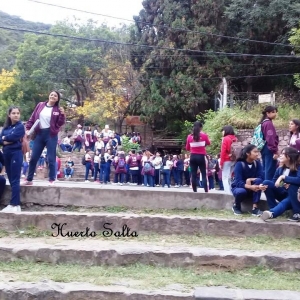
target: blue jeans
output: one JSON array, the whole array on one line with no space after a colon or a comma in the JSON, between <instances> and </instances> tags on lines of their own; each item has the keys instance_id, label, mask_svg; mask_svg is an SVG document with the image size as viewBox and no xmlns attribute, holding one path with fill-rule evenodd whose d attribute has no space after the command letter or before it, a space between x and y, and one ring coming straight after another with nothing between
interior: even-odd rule
<instances>
[{"instance_id":1,"label":"blue jeans","mask_svg":"<svg viewBox=\"0 0 300 300\"><path fill-rule=\"evenodd\" d=\"M175 184L180 185L178 186L182 186L182 180L183 182L182 177L183 171L181 170L175 169L174 172L175 180Z\"/></svg>"},{"instance_id":2,"label":"blue jeans","mask_svg":"<svg viewBox=\"0 0 300 300\"><path fill-rule=\"evenodd\" d=\"M32 154L29 166L29 170L27 178L28 181L32 181L36 167L38 161L41 156L44 147L47 147L47 158L49 166L49 181L54 181L56 178L56 149L57 145L58 137L57 135L52 137L50 135L50 129L41 129L38 133L34 141L33 150L32 149Z\"/></svg>"},{"instance_id":3,"label":"blue jeans","mask_svg":"<svg viewBox=\"0 0 300 300\"><path fill-rule=\"evenodd\" d=\"M86 166L85 164L86 169L85 176L85 180L88 180L89 172L91 168L91 162L87 162L86 160Z\"/></svg>"},{"instance_id":4,"label":"blue jeans","mask_svg":"<svg viewBox=\"0 0 300 300\"><path fill-rule=\"evenodd\" d=\"M210 176L208 176L209 186L209 188L210 190L215 188L214 183L214 176L212 175Z\"/></svg>"},{"instance_id":5,"label":"blue jeans","mask_svg":"<svg viewBox=\"0 0 300 300\"><path fill-rule=\"evenodd\" d=\"M26 175L27 171L29 167L29 166L28 162L24 161L23 164L23 169L22 174L25 175Z\"/></svg>"},{"instance_id":6,"label":"blue jeans","mask_svg":"<svg viewBox=\"0 0 300 300\"><path fill-rule=\"evenodd\" d=\"M74 141L74 143L72 151L75 151L77 148L79 153L80 152L82 147L82 142L80 141Z\"/></svg>"},{"instance_id":7,"label":"blue jeans","mask_svg":"<svg viewBox=\"0 0 300 300\"><path fill-rule=\"evenodd\" d=\"M110 182L111 165L111 164L110 162L106 162L105 171L105 182Z\"/></svg>"},{"instance_id":8,"label":"blue jeans","mask_svg":"<svg viewBox=\"0 0 300 300\"><path fill-rule=\"evenodd\" d=\"M0 176L0 200L1 198L6 186L6 180L4 176Z\"/></svg>"},{"instance_id":9,"label":"blue jeans","mask_svg":"<svg viewBox=\"0 0 300 300\"><path fill-rule=\"evenodd\" d=\"M132 183L137 184L138 184L138 182L139 170L130 170L131 175Z\"/></svg>"},{"instance_id":10,"label":"blue jeans","mask_svg":"<svg viewBox=\"0 0 300 300\"><path fill-rule=\"evenodd\" d=\"M297 214L300 213L300 203L297 199L297 196L293 197L288 197L282 201L275 207L269 210L273 213L273 218L275 218L283 214L286 210L290 210L291 209L293 210L293 214Z\"/></svg>"},{"instance_id":11,"label":"blue jeans","mask_svg":"<svg viewBox=\"0 0 300 300\"><path fill-rule=\"evenodd\" d=\"M167 183L168 187L170 187L170 177L171 171L168 169L164 169L163 172L163 180L162 184L163 188Z\"/></svg>"},{"instance_id":12,"label":"blue jeans","mask_svg":"<svg viewBox=\"0 0 300 300\"><path fill-rule=\"evenodd\" d=\"M22 150L12 150L8 152L7 153L4 149L3 157L4 155L4 163L6 170L7 175L10 185L11 185L12 195L10 203L11 205L18 206L20 205L20 180L21 172L23 161L23 157Z\"/></svg>"},{"instance_id":13,"label":"blue jeans","mask_svg":"<svg viewBox=\"0 0 300 300\"><path fill-rule=\"evenodd\" d=\"M154 182L155 180L155 185L159 185L160 183L160 169L155 169L155 178Z\"/></svg>"},{"instance_id":14,"label":"blue jeans","mask_svg":"<svg viewBox=\"0 0 300 300\"><path fill-rule=\"evenodd\" d=\"M40 157L38 161L38 167L44 167L45 159L44 157Z\"/></svg>"},{"instance_id":15,"label":"blue jeans","mask_svg":"<svg viewBox=\"0 0 300 300\"><path fill-rule=\"evenodd\" d=\"M74 169L70 168L69 170L69 174L67 174L67 170L69 169L65 168L64 169L64 175L67 176L65 175L70 175L72 178L72 176L74 173Z\"/></svg>"},{"instance_id":16,"label":"blue jeans","mask_svg":"<svg viewBox=\"0 0 300 300\"><path fill-rule=\"evenodd\" d=\"M106 165L105 163L101 163L100 166L100 174L99 178L100 182L104 182L106 183L105 179L106 180L105 174L106 176Z\"/></svg>"},{"instance_id":17,"label":"blue jeans","mask_svg":"<svg viewBox=\"0 0 300 300\"><path fill-rule=\"evenodd\" d=\"M61 147L62 151L67 152L71 152L72 150L72 146L67 144L60 144L60 149Z\"/></svg>"},{"instance_id":18,"label":"blue jeans","mask_svg":"<svg viewBox=\"0 0 300 300\"><path fill-rule=\"evenodd\" d=\"M287 198L288 197L288 193L286 189L283 187L279 187L277 188L273 182L274 181L266 180L264 182L263 180L263 185L267 185L268 187L265 192L266 197L269 208L271 209L277 206L277 202L275 200L281 201Z\"/></svg>"},{"instance_id":19,"label":"blue jeans","mask_svg":"<svg viewBox=\"0 0 300 300\"><path fill-rule=\"evenodd\" d=\"M265 145L261 151L262 159L263 163L264 177L265 180L272 180L276 171L277 162L278 161L273 159L273 154L268 148L266 143Z\"/></svg>"},{"instance_id":20,"label":"blue jeans","mask_svg":"<svg viewBox=\"0 0 300 300\"><path fill-rule=\"evenodd\" d=\"M98 172L100 177L100 170L99 163L94 163L94 179L96 182L98 174Z\"/></svg>"},{"instance_id":21,"label":"blue jeans","mask_svg":"<svg viewBox=\"0 0 300 300\"><path fill-rule=\"evenodd\" d=\"M153 187L153 176L148 174L144 174L144 184L145 186L149 185L149 186Z\"/></svg>"},{"instance_id":22,"label":"blue jeans","mask_svg":"<svg viewBox=\"0 0 300 300\"><path fill-rule=\"evenodd\" d=\"M247 197L252 197L253 203L256 204L260 201L261 193L261 191L255 192L248 190L244 188L234 188L232 191L233 195L235 199L235 204L237 208L241 209L241 202ZM263 181L262 179L258 178L253 182L253 185L258 185L262 183Z\"/></svg>"},{"instance_id":23,"label":"blue jeans","mask_svg":"<svg viewBox=\"0 0 300 300\"><path fill-rule=\"evenodd\" d=\"M184 171L185 180L185 184L189 186L190 184L190 173L187 169L186 171Z\"/></svg>"}]
</instances>

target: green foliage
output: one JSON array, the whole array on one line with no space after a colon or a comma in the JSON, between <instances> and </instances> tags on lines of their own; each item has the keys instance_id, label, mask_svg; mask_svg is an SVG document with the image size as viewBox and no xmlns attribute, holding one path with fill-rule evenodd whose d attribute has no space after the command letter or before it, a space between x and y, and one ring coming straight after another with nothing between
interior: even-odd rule
<instances>
[{"instance_id":1,"label":"green foliage","mask_svg":"<svg viewBox=\"0 0 300 300\"><path fill-rule=\"evenodd\" d=\"M218 51L234 53L270 54L290 55L290 47L273 46L272 42L288 43L290 29L298 24L300 8L298 0L271 0L267 1L247 0L223 0L219 1L211 0L196 1L184 0L144 0L143 4L144 8L135 19L137 25L131 34L132 42L146 45L173 48L189 49L202 52L196 53L158 49L132 48L132 63L141 73L142 84L144 88L141 94L141 112L149 119L165 128L175 121L194 120L199 113L213 107L212 100L220 88L220 80L211 77L234 77L252 75L291 73L297 72L298 64L284 64L288 59L283 62L276 58L261 59L256 57L224 56L211 53L204 53L204 51ZM274 91L282 88L286 90L293 88L293 78L285 77L273 77L238 79L229 80L232 90L239 92ZM197 31L270 42L270 44L248 42L243 40L235 40L191 32ZM163 26L184 28L188 31L176 30L170 30ZM149 22L156 25L150 27Z\"/></svg>"},{"instance_id":2,"label":"green foliage","mask_svg":"<svg viewBox=\"0 0 300 300\"><path fill-rule=\"evenodd\" d=\"M140 145L136 143L133 143L131 142L129 137L123 136L122 137L122 152L123 150L126 154L127 153L131 150L134 150L139 151L140 149Z\"/></svg>"},{"instance_id":3,"label":"green foliage","mask_svg":"<svg viewBox=\"0 0 300 300\"><path fill-rule=\"evenodd\" d=\"M257 105L252 110L246 111L242 107L228 108L215 112L210 110L203 114L198 114L197 119L204 122L203 131L208 134L211 141L211 146L208 147L208 152L212 154L218 154L220 150L222 136L221 131L224 126L229 125L233 126L236 132L239 129L254 129L258 124L262 115L262 112L265 105ZM300 105L292 106L288 104L278 105L278 117L274 121L275 128L280 128L287 129L289 121L294 118L299 118L300 112ZM186 136L191 133L193 126L193 122L185 121L181 135L182 139Z\"/></svg>"},{"instance_id":4,"label":"green foliage","mask_svg":"<svg viewBox=\"0 0 300 300\"><path fill-rule=\"evenodd\" d=\"M300 28L293 28L291 31L291 36L289 40L290 41L292 45L299 47L300 47ZM300 88L300 74L296 74L294 77L295 81L295 85L299 88ZM300 55L299 48L296 48L297 55ZM300 22L299 25L300 27Z\"/></svg>"}]
</instances>

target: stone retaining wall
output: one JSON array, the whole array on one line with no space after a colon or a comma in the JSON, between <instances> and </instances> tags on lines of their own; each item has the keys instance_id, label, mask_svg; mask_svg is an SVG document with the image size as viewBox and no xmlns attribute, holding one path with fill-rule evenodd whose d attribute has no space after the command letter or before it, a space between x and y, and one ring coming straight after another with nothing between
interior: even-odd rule
<instances>
[{"instance_id":1,"label":"stone retaining wall","mask_svg":"<svg viewBox=\"0 0 300 300\"><path fill-rule=\"evenodd\" d=\"M243 146L244 146L251 142L253 134L254 129L242 129L238 130L237 135L238 139L242 142ZM288 130L278 129L277 128L277 133L279 137L279 150L283 149L283 148L288 146L289 140L290 138L290 134Z\"/></svg>"}]
</instances>

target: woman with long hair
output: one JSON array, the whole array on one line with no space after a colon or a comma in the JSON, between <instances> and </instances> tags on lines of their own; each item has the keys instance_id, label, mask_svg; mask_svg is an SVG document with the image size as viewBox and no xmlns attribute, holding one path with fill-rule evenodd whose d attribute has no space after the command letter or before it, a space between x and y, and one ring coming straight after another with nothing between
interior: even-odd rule
<instances>
[{"instance_id":1,"label":"woman with long hair","mask_svg":"<svg viewBox=\"0 0 300 300\"><path fill-rule=\"evenodd\" d=\"M289 146L294 148L300 151L300 120L296 119L294 119L289 122L290 139L289 142Z\"/></svg>"},{"instance_id":2,"label":"woman with long hair","mask_svg":"<svg viewBox=\"0 0 300 300\"><path fill-rule=\"evenodd\" d=\"M300 186L300 166L299 159L300 153L295 149L291 147L287 147L282 150L280 157L280 162L282 166L280 174L275 183L275 187L279 188L282 183L284 187L287 191L287 197L274 207L268 211L264 211L261 217L265 221L272 218L276 218L281 215L287 210L293 210L293 216L288 221L300 222L300 203L298 199L298 190ZM286 169L289 172L285 172Z\"/></svg>"},{"instance_id":3,"label":"woman with long hair","mask_svg":"<svg viewBox=\"0 0 300 300\"><path fill-rule=\"evenodd\" d=\"M259 160L258 161L259 151L255 145L249 144L242 151L240 158L238 158L234 168L234 179L231 186L233 195L235 200L232 210L235 215L242 215L241 205L242 201L247 197L252 197L253 205L252 211L252 215L257 216L261 215L262 213L258 208L258 202L260 201L261 191L263 191L267 188L262 185L263 179L263 171L262 166Z\"/></svg>"},{"instance_id":4,"label":"woman with long hair","mask_svg":"<svg viewBox=\"0 0 300 300\"><path fill-rule=\"evenodd\" d=\"M190 159L190 163L192 179L192 187L194 192L197 192L197 171L199 167L202 177L203 186L206 193L208 191L207 177L206 166L206 146L210 146L210 141L208 135L201 131L203 126L201 122L195 121L193 129L193 133L187 136L186 145L186 150L191 152Z\"/></svg>"},{"instance_id":5,"label":"woman with long hair","mask_svg":"<svg viewBox=\"0 0 300 300\"><path fill-rule=\"evenodd\" d=\"M21 172L23 161L22 144L22 140L25 134L25 130L24 126L20 120L20 110L17 106L13 106L8 109L7 118L2 131L0 138L0 144L3 145L3 149L4 163L8 179L11 186L12 194L11 200L9 205L1 211L8 212L17 212L21 211L20 202L20 182Z\"/></svg>"},{"instance_id":6,"label":"woman with long hair","mask_svg":"<svg viewBox=\"0 0 300 300\"><path fill-rule=\"evenodd\" d=\"M279 139L272 121L276 118L278 111L276 107L272 106L267 106L262 113L262 117L260 122L261 126L261 130L265 141L265 145L263 147L261 151L265 180L272 180L276 170L278 154L278 149Z\"/></svg>"},{"instance_id":7,"label":"woman with long hair","mask_svg":"<svg viewBox=\"0 0 300 300\"><path fill-rule=\"evenodd\" d=\"M221 166L219 166L222 171L222 178L224 190L227 194L231 194L231 190L230 183L232 168L234 164L234 161L231 161L231 147L232 143L237 141L237 139L235 135L233 127L229 125L222 127L222 133L223 137L221 146L220 165Z\"/></svg>"},{"instance_id":8,"label":"woman with long hair","mask_svg":"<svg viewBox=\"0 0 300 300\"><path fill-rule=\"evenodd\" d=\"M35 138L32 152L32 156L30 161L28 175L26 180L21 184L28 186L33 184L32 182L36 165L43 151L44 147L47 147L47 156L49 167L49 184L50 186L54 184L56 177L56 149L58 141L58 133L60 129L65 123L65 117L64 108L59 106L60 97L60 93L56 91L52 91L49 95L48 101L44 102L40 102L35 108L29 120L26 124L27 134L37 120L41 120L36 128L35 127L36 138Z\"/></svg>"}]
</instances>

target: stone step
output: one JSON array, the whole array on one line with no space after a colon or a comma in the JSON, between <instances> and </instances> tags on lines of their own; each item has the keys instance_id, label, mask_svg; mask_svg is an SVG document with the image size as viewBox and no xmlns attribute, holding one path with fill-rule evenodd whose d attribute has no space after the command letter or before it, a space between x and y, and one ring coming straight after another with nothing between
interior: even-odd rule
<instances>
[{"instance_id":1,"label":"stone step","mask_svg":"<svg viewBox=\"0 0 300 300\"><path fill-rule=\"evenodd\" d=\"M146 233L155 233L165 235L171 234L184 235L193 235L197 234L219 236L231 236L235 237L256 236L260 236L265 235L270 237L279 238L287 237L298 238L300 235L300 224L286 221L274 220L267 222L262 221L260 218L250 219L224 219L197 217L168 216L158 215L135 214L121 213L117 214L111 213L87 213L65 212L31 212L23 211L20 213L1 213L0 224L2 230L12 232L19 228L25 228L33 226L41 230L51 230L52 223L61 224L67 223L66 227L68 231L85 231L87 227L92 231L98 232L103 231L105 223L110 223L109 227L115 232L122 230L123 226L130 228L130 232L135 231L139 234Z\"/></svg>"},{"instance_id":2,"label":"stone step","mask_svg":"<svg viewBox=\"0 0 300 300\"><path fill-rule=\"evenodd\" d=\"M193 292L186 292L159 290L138 290L130 288L118 286L96 286L91 284L81 283L59 283L47 280L35 283L21 282L8 282L0 283L0 298L6 300L20 299L25 300L35 299L36 300L81 300L85 299L94 300L98 300L102 299L109 300L209 300L230 300L234 299L253 300L300 300L300 292L280 290L250 290L232 289L224 287L199 287Z\"/></svg>"},{"instance_id":3,"label":"stone step","mask_svg":"<svg viewBox=\"0 0 300 300\"><path fill-rule=\"evenodd\" d=\"M60 238L35 239L37 238L25 239L2 238L0 241L0 261L6 262L21 259L26 261L51 263L52 264L76 264L94 266L106 265L115 266L125 266L135 264L144 264L154 266L174 268L200 268L238 270L248 268L255 266L263 267L277 271L282 271L295 272L300 270L300 253L294 252L275 253L270 251L251 251L233 250L213 249L194 247L182 247L174 246L170 247L154 246L148 244L138 243L138 236L135 238L137 242L110 242L107 234L109 232L106 228L99 235L107 237L107 241L102 241L90 239L84 240ZM68 233L67 228L60 231L54 229L52 234L56 237L62 237ZM84 236L87 232L82 233L78 232L76 238ZM96 237L97 233L89 231L90 236Z\"/></svg>"}]
</instances>

